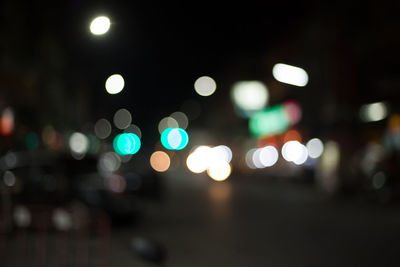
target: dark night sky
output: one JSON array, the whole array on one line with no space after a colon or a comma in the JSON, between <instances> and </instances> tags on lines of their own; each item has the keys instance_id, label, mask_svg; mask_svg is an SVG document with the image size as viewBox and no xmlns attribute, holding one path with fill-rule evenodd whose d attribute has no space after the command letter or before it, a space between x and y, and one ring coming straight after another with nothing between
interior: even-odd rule
<instances>
[{"instance_id":1,"label":"dark night sky","mask_svg":"<svg viewBox=\"0 0 400 267\"><path fill-rule=\"evenodd\" d=\"M89 118L94 121L102 117L110 119L118 108L129 108L133 113L133 121L141 127L156 127L160 119L179 109L186 99L197 99L204 108L215 111L218 105L229 105L229 89L234 81L258 79L267 83L276 104L291 96L302 102L306 112L312 111L311 122L318 121L314 115L317 106L331 101L343 105L354 105L342 113L354 112L363 103L388 99L396 99L398 82L396 65L400 57L396 47L400 42L396 30L400 24L395 11L397 6L388 1L348 2L322 3L318 1L245 1L238 3L223 1L180 2L174 1L74 1L41 2L9 2L10 9L3 13L7 14L6 34L18 36L8 44L22 47L18 51L20 57L28 56L37 50L46 50L47 40L56 39L61 46L68 70L80 84L74 91L84 90L89 95L88 110ZM304 67L312 78L305 91L279 84L271 78L271 67L279 61ZM197 96L193 88L194 79L207 74L216 80L218 89L215 94L208 98ZM96 37L89 34L89 25L92 19L99 15L108 15L112 23L110 31L104 36ZM121 94L111 96L106 93L104 85L106 78L113 73L120 73L125 79L126 85ZM33 67L40 70L44 61L40 55L30 57ZM13 32L14 24L22 25L23 32ZM21 39L25 44L17 43Z\"/></svg>"},{"instance_id":2,"label":"dark night sky","mask_svg":"<svg viewBox=\"0 0 400 267\"><path fill-rule=\"evenodd\" d=\"M24 24L29 26L27 33L33 44L42 38L47 41L49 35L60 43L68 69L81 84L77 90L87 90L89 95L88 109L93 122L102 117L111 119L114 112L120 108L127 108L133 112L133 122L139 125L145 131L157 133L155 129L160 119L180 109L186 99L196 99L203 107L209 108L222 103L228 103L231 80L250 79L261 79L258 67L263 64L265 52L278 43L288 30L297 26L308 12L307 5L293 1L292 3L246 1L239 4L231 3L217 3L213 1L204 1L196 3L188 2L181 3L168 1L151 2L147 1L87 1L77 0L52 3L23 3L14 5L23 10ZM218 90L210 99L198 96L193 89L194 80L203 75L209 75L217 81ZM106 15L110 17L112 24L109 32L103 36L97 37L89 34L89 25L92 19L99 15ZM120 94L110 96L105 92L104 83L107 77L115 73L121 74L125 80L125 88Z\"/></svg>"},{"instance_id":3,"label":"dark night sky","mask_svg":"<svg viewBox=\"0 0 400 267\"><path fill-rule=\"evenodd\" d=\"M159 3L138 2L120 3L112 2L105 4L94 2L76 1L65 14L70 23L67 27L68 48L73 65L82 72L86 72L97 103L96 111L102 113L105 103L109 104L111 111L121 106L130 106L134 110L141 110L143 115L149 112L158 119L178 109L185 99L192 98L202 99L196 95L193 89L194 80L203 75L210 75L219 82L230 68L243 68L244 73L250 66L241 66L236 62L237 58L249 54L254 58L248 64L260 64L262 58L254 56L265 52L281 35L304 15L304 5L287 5L283 3L269 2L256 3L250 2L238 4L217 4L212 1L205 1L194 4L190 2L183 3L167 2L163 1ZM108 34L102 37L94 37L89 34L87 28L91 18L98 14L106 14L112 19L112 26ZM107 95L104 90L104 80L111 73L120 73L125 77L126 87L121 94L114 96ZM221 86L216 94L229 94L228 88Z\"/></svg>"}]
</instances>

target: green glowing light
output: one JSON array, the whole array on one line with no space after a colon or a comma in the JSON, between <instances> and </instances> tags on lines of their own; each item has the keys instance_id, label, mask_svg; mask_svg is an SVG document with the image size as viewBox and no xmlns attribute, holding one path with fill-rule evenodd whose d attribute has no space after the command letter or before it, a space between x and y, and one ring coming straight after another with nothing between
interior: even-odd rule
<instances>
[{"instance_id":1,"label":"green glowing light","mask_svg":"<svg viewBox=\"0 0 400 267\"><path fill-rule=\"evenodd\" d=\"M172 150L181 150L186 147L189 141L189 138L187 133L184 129L180 128L167 128L162 132L161 137L161 142L163 146L167 149Z\"/></svg>"},{"instance_id":2,"label":"green glowing light","mask_svg":"<svg viewBox=\"0 0 400 267\"><path fill-rule=\"evenodd\" d=\"M284 132L288 128L290 124L290 120L287 113L281 104L255 113L250 117L249 123L249 127L250 133L256 136L263 136L277 134Z\"/></svg>"},{"instance_id":3,"label":"green glowing light","mask_svg":"<svg viewBox=\"0 0 400 267\"><path fill-rule=\"evenodd\" d=\"M141 142L138 136L132 133L121 133L123 134L119 134L114 138L113 143L114 150L115 150L117 154L122 155L126 155L130 154L132 155L138 152L141 146Z\"/></svg>"},{"instance_id":4,"label":"green glowing light","mask_svg":"<svg viewBox=\"0 0 400 267\"><path fill-rule=\"evenodd\" d=\"M39 140L38 136L34 132L30 132L26 137L26 145L29 150L33 150L37 149L39 144Z\"/></svg>"}]
</instances>

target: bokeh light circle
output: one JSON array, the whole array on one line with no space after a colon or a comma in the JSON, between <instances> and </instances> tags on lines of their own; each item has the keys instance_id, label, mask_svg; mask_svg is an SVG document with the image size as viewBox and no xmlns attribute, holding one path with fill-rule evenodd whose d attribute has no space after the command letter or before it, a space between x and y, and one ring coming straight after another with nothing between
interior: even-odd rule
<instances>
[{"instance_id":1,"label":"bokeh light circle","mask_svg":"<svg viewBox=\"0 0 400 267\"><path fill-rule=\"evenodd\" d=\"M253 156L257 149L255 148L250 149L247 153L246 152L245 161L247 166L252 169L256 169L257 168L253 162Z\"/></svg>"},{"instance_id":2,"label":"bokeh light circle","mask_svg":"<svg viewBox=\"0 0 400 267\"><path fill-rule=\"evenodd\" d=\"M121 159L116 153L112 152L107 152L100 155L97 167L101 173L107 173L117 171L120 167L121 163Z\"/></svg>"},{"instance_id":3,"label":"bokeh light circle","mask_svg":"<svg viewBox=\"0 0 400 267\"><path fill-rule=\"evenodd\" d=\"M201 146L197 148L188 156L186 163L189 170L195 173L199 173L203 172L208 168L209 162L208 163L209 156L209 152L211 148L207 146Z\"/></svg>"},{"instance_id":4,"label":"bokeh light circle","mask_svg":"<svg viewBox=\"0 0 400 267\"><path fill-rule=\"evenodd\" d=\"M69 139L69 146L72 152L79 154L85 154L87 151L89 147L89 141L87 137L82 133L78 132L76 132L72 134Z\"/></svg>"},{"instance_id":5,"label":"bokeh light circle","mask_svg":"<svg viewBox=\"0 0 400 267\"><path fill-rule=\"evenodd\" d=\"M254 111L263 109L267 105L269 97L269 93L267 88L262 82L258 81L241 81L235 83L232 88L231 97L235 105L240 109L246 111Z\"/></svg>"},{"instance_id":6,"label":"bokeh light circle","mask_svg":"<svg viewBox=\"0 0 400 267\"><path fill-rule=\"evenodd\" d=\"M303 87L307 85L309 78L307 73L304 69L297 67L281 63L280 63L273 65L273 71L272 69L273 77L278 81L284 83L301 87Z\"/></svg>"},{"instance_id":7,"label":"bokeh light circle","mask_svg":"<svg viewBox=\"0 0 400 267\"><path fill-rule=\"evenodd\" d=\"M93 20L92 21L90 25L90 30L92 34L97 35L101 35L105 34L109 30L111 23L109 18L105 16L101 16L97 17Z\"/></svg>"},{"instance_id":8,"label":"bokeh light circle","mask_svg":"<svg viewBox=\"0 0 400 267\"><path fill-rule=\"evenodd\" d=\"M277 149L273 146L267 146L261 149L260 148L260 153L259 155L261 164L265 167L270 167L274 165L278 161L279 155Z\"/></svg>"},{"instance_id":9,"label":"bokeh light circle","mask_svg":"<svg viewBox=\"0 0 400 267\"><path fill-rule=\"evenodd\" d=\"M215 92L216 88L216 82L211 77L207 76L202 76L195 81L194 86L195 90L199 95L204 96L208 96L212 95Z\"/></svg>"},{"instance_id":10,"label":"bokeh light circle","mask_svg":"<svg viewBox=\"0 0 400 267\"><path fill-rule=\"evenodd\" d=\"M161 137L161 142L164 147L170 150L181 150L186 147L189 141L189 137L187 133L184 129L178 128L167 128L162 132Z\"/></svg>"},{"instance_id":11,"label":"bokeh light circle","mask_svg":"<svg viewBox=\"0 0 400 267\"><path fill-rule=\"evenodd\" d=\"M107 78L105 85L106 91L110 94L116 94L120 93L123 89L125 85L125 82L122 76L118 74L114 74Z\"/></svg>"},{"instance_id":12,"label":"bokeh light circle","mask_svg":"<svg viewBox=\"0 0 400 267\"><path fill-rule=\"evenodd\" d=\"M306 145L308 152L308 156L311 158L317 158L321 156L323 152L324 148L323 142L319 139L318 138L314 138L310 140L309 140Z\"/></svg>"},{"instance_id":13,"label":"bokeh light circle","mask_svg":"<svg viewBox=\"0 0 400 267\"><path fill-rule=\"evenodd\" d=\"M112 128L111 123L106 119L102 118L97 121L94 126L94 131L97 137L101 139L105 139L111 134Z\"/></svg>"},{"instance_id":14,"label":"bokeh light circle","mask_svg":"<svg viewBox=\"0 0 400 267\"><path fill-rule=\"evenodd\" d=\"M209 169L208 168L207 173L213 180L218 181L223 181L227 179L230 176L231 172L231 168L230 164L224 161L220 161L220 162L211 165Z\"/></svg>"},{"instance_id":15,"label":"bokeh light circle","mask_svg":"<svg viewBox=\"0 0 400 267\"><path fill-rule=\"evenodd\" d=\"M297 141L287 141L283 146L281 151L283 158L287 161L292 162L298 165L302 164L307 160L308 154L307 148L304 145Z\"/></svg>"},{"instance_id":16,"label":"bokeh light circle","mask_svg":"<svg viewBox=\"0 0 400 267\"><path fill-rule=\"evenodd\" d=\"M141 146L141 142L139 137L136 135L132 133L121 133L123 134L119 134L114 138L113 145L115 152L120 155L132 155L138 152Z\"/></svg>"},{"instance_id":17,"label":"bokeh light circle","mask_svg":"<svg viewBox=\"0 0 400 267\"><path fill-rule=\"evenodd\" d=\"M130 112L126 109L122 108L124 109L120 109L114 114L113 121L115 126L119 129L124 129L128 128L132 121L132 117Z\"/></svg>"},{"instance_id":18,"label":"bokeh light circle","mask_svg":"<svg viewBox=\"0 0 400 267\"><path fill-rule=\"evenodd\" d=\"M177 128L179 127L179 123L177 122L175 118L168 116L170 117L166 117L162 119L161 119L158 125L158 130L161 135L167 128Z\"/></svg>"},{"instance_id":19,"label":"bokeh light circle","mask_svg":"<svg viewBox=\"0 0 400 267\"><path fill-rule=\"evenodd\" d=\"M135 124L131 124L131 125L127 127L124 131L126 133L131 133L136 134L141 140L142 134L141 129L136 125Z\"/></svg>"},{"instance_id":20,"label":"bokeh light circle","mask_svg":"<svg viewBox=\"0 0 400 267\"><path fill-rule=\"evenodd\" d=\"M170 117L171 118L175 119L175 120L178 124L177 128L178 127L184 129L186 129L188 126L188 122L189 122L188 118L185 113L178 111L171 114Z\"/></svg>"},{"instance_id":21,"label":"bokeh light circle","mask_svg":"<svg viewBox=\"0 0 400 267\"><path fill-rule=\"evenodd\" d=\"M170 166L170 158L167 153L166 153L162 151L156 151L151 155L150 160L150 164L153 169L158 172L164 172L168 170Z\"/></svg>"}]
</instances>

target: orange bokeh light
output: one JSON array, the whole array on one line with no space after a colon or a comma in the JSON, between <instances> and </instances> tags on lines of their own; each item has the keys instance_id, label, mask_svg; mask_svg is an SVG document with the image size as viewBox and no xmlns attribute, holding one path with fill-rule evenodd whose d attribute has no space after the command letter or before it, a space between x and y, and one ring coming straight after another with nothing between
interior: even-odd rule
<instances>
[{"instance_id":1,"label":"orange bokeh light","mask_svg":"<svg viewBox=\"0 0 400 267\"><path fill-rule=\"evenodd\" d=\"M158 172L164 172L168 170L170 166L170 158L167 153L166 153L162 151L157 151L153 153L150 158L150 164L153 169Z\"/></svg>"},{"instance_id":2,"label":"orange bokeh light","mask_svg":"<svg viewBox=\"0 0 400 267\"><path fill-rule=\"evenodd\" d=\"M286 132L283 137L283 143L285 143L289 141L297 141L301 142L302 140L301 133L300 135L299 131L293 129Z\"/></svg>"}]
</instances>

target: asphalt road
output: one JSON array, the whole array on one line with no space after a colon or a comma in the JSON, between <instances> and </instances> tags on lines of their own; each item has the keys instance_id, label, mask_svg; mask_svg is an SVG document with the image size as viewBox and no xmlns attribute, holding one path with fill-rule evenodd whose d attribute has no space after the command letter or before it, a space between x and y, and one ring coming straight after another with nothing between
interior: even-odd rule
<instances>
[{"instance_id":1,"label":"asphalt road","mask_svg":"<svg viewBox=\"0 0 400 267\"><path fill-rule=\"evenodd\" d=\"M130 248L131 238L142 237L161 242L167 251L167 258L163 266L185 267L192 266L262 266L281 267L302 266L306 267L361 266L400 266L400 258L398 253L400 246L400 208L399 204L383 205L375 204L358 197L329 198L318 192L312 185L279 180L273 180L269 177L231 177L228 181L220 183L212 181L205 176L171 175L165 178L167 193L162 204L153 203L148 205L145 219L140 223L132 227L115 229L112 238L112 266L153 266L154 264L146 262L136 257Z\"/></svg>"}]
</instances>

